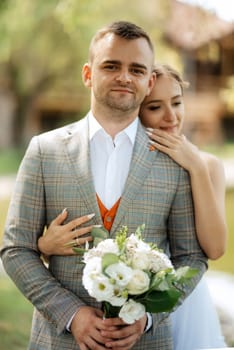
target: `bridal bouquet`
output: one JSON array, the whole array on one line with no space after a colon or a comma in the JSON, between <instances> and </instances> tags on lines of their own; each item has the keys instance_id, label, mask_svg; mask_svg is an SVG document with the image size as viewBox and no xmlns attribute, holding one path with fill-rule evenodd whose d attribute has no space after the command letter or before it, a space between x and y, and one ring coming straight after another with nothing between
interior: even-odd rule
<instances>
[{"instance_id":1,"label":"bridal bouquet","mask_svg":"<svg viewBox=\"0 0 234 350\"><path fill-rule=\"evenodd\" d=\"M192 269L188 267L183 267L175 270L169 258L154 244L144 242L142 238L142 233L144 229L144 225L138 227L135 233L128 236L128 229L125 225L117 234L115 239L109 239L107 231L103 228L93 228L94 243L94 247L85 251L83 258L85 265L83 272L83 285L90 295L98 301L103 303L104 313L105 317L119 317L126 323L131 324L142 317L147 312L155 313L169 311L175 306L183 292L181 287L186 283L197 273L197 269Z\"/></svg>"}]
</instances>

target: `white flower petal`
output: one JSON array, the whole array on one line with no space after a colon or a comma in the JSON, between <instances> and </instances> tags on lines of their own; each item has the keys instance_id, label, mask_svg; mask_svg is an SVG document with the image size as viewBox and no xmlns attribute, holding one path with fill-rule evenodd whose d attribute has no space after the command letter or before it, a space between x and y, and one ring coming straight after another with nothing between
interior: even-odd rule
<instances>
[{"instance_id":1,"label":"white flower petal","mask_svg":"<svg viewBox=\"0 0 234 350\"><path fill-rule=\"evenodd\" d=\"M128 293L132 295L138 295L143 293L147 291L149 287L150 283L150 279L148 275L148 274L141 270L135 270L137 269L133 270L133 274L131 279L128 285L127 286Z\"/></svg>"},{"instance_id":2,"label":"white flower petal","mask_svg":"<svg viewBox=\"0 0 234 350\"><path fill-rule=\"evenodd\" d=\"M113 264L108 266L105 271L108 276L115 280L116 284L119 286L125 287L129 282L131 279L133 274L133 270L122 262L118 262L120 263Z\"/></svg>"},{"instance_id":3,"label":"white flower petal","mask_svg":"<svg viewBox=\"0 0 234 350\"><path fill-rule=\"evenodd\" d=\"M120 311L119 316L124 322L128 324L132 324L137 320L138 320L144 316L145 312L145 308L143 304L138 303L131 299L129 299L122 307Z\"/></svg>"}]
</instances>

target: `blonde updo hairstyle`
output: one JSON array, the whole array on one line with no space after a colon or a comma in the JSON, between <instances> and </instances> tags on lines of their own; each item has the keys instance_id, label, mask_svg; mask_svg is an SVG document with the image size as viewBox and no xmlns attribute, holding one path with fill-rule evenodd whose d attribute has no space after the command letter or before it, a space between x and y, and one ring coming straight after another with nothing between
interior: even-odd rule
<instances>
[{"instance_id":1,"label":"blonde updo hairstyle","mask_svg":"<svg viewBox=\"0 0 234 350\"><path fill-rule=\"evenodd\" d=\"M184 89L189 87L189 82L185 81L184 81L179 72L167 64L155 64L154 67L153 72L155 72L157 77L158 78L163 75L166 75L173 78L174 79L178 82L181 88L182 92L182 94L184 93Z\"/></svg>"}]
</instances>

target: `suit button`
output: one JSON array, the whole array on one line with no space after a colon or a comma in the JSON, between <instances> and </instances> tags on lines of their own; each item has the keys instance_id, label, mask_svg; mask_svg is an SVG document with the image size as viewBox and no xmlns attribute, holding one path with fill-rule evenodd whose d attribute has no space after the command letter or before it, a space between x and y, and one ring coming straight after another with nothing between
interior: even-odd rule
<instances>
[{"instance_id":1,"label":"suit button","mask_svg":"<svg viewBox=\"0 0 234 350\"><path fill-rule=\"evenodd\" d=\"M112 221L112 217L108 216L107 216L105 220L107 222L111 222Z\"/></svg>"}]
</instances>

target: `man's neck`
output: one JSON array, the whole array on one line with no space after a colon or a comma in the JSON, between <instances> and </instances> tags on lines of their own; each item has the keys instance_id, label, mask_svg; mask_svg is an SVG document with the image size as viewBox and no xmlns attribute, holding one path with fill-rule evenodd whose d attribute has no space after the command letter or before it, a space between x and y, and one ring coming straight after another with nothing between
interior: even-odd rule
<instances>
[{"instance_id":1,"label":"man's neck","mask_svg":"<svg viewBox=\"0 0 234 350\"><path fill-rule=\"evenodd\" d=\"M95 110L91 110L94 116L98 122L109 135L114 139L115 136L120 132L126 128L136 119L138 115L138 111L135 111L131 113L124 113L120 111L119 110L117 114L116 111L112 111L108 112L111 114L107 115L106 114L106 113L101 114L96 112Z\"/></svg>"}]
</instances>

